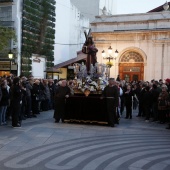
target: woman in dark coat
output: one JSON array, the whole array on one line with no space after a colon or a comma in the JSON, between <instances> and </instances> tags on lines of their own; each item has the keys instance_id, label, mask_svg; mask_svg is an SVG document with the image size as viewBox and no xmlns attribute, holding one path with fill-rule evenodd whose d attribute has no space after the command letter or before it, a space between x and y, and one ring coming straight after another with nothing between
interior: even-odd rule
<instances>
[{"instance_id":1,"label":"woman in dark coat","mask_svg":"<svg viewBox=\"0 0 170 170\"><path fill-rule=\"evenodd\" d=\"M148 86L145 87L145 92L143 98L143 105L144 111L146 118L145 117L145 122L149 122L149 120L151 116L151 107L153 102L152 97L150 90L150 87Z\"/></svg>"},{"instance_id":2,"label":"woman in dark coat","mask_svg":"<svg viewBox=\"0 0 170 170\"><path fill-rule=\"evenodd\" d=\"M51 97L50 90L48 84L48 80L43 80L43 88L44 88L43 92L44 96L44 99L41 103L41 107L42 111L48 111L49 110L49 106Z\"/></svg>"},{"instance_id":3,"label":"woman in dark coat","mask_svg":"<svg viewBox=\"0 0 170 170\"><path fill-rule=\"evenodd\" d=\"M40 114L39 109L39 103L41 99L40 98L41 89L40 85L40 81L39 80L35 80L34 84L33 85L32 92L31 90L32 96L31 94L32 98L32 111L33 117L36 117L36 114Z\"/></svg>"},{"instance_id":4,"label":"woman in dark coat","mask_svg":"<svg viewBox=\"0 0 170 170\"><path fill-rule=\"evenodd\" d=\"M131 86L129 85L128 84L127 89L124 94L125 101L126 111L126 117L124 118L128 119L128 118L132 119L132 98L134 94L132 90L131 91Z\"/></svg>"},{"instance_id":5,"label":"woman in dark coat","mask_svg":"<svg viewBox=\"0 0 170 170\"><path fill-rule=\"evenodd\" d=\"M19 127L21 126L21 122L19 121L21 121L20 116L22 101L22 90L20 86L20 81L19 77L15 77L13 81L13 84L11 88L11 104L12 120L12 126L15 127Z\"/></svg>"},{"instance_id":6,"label":"woman in dark coat","mask_svg":"<svg viewBox=\"0 0 170 170\"><path fill-rule=\"evenodd\" d=\"M6 111L9 104L9 100L10 96L9 95L9 91L7 89L7 85L4 81L1 85L2 94L2 98L0 102L0 125L5 125L6 123Z\"/></svg>"},{"instance_id":7,"label":"woman in dark coat","mask_svg":"<svg viewBox=\"0 0 170 170\"><path fill-rule=\"evenodd\" d=\"M64 122L65 108L65 98L68 98L70 94L70 90L68 86L67 87L67 83L66 80L62 80L60 86L56 89L55 96L55 108L54 115L55 121L57 124L60 120L61 118L62 122Z\"/></svg>"},{"instance_id":8,"label":"woman in dark coat","mask_svg":"<svg viewBox=\"0 0 170 170\"><path fill-rule=\"evenodd\" d=\"M166 85L162 85L162 91L159 95L158 100L158 114L159 120L161 124L166 122L166 116L168 109L168 101L169 95L167 91L167 87Z\"/></svg>"}]
</instances>

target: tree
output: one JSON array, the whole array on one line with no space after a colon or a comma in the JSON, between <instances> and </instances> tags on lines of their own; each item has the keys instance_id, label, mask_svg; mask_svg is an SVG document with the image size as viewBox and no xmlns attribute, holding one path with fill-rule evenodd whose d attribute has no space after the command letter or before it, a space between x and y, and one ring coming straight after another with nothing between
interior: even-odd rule
<instances>
[{"instance_id":1,"label":"tree","mask_svg":"<svg viewBox=\"0 0 170 170\"><path fill-rule=\"evenodd\" d=\"M15 38L15 31L11 28L4 27L0 26L0 51L1 51L8 47L9 45L10 40L14 38Z\"/></svg>"}]
</instances>

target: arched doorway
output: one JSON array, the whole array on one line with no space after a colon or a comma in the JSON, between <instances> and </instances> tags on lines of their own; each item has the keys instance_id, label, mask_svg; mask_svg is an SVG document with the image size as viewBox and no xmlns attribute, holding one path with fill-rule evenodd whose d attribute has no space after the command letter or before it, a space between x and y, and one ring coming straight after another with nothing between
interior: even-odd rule
<instances>
[{"instance_id":1,"label":"arched doorway","mask_svg":"<svg viewBox=\"0 0 170 170\"><path fill-rule=\"evenodd\" d=\"M123 53L121 57L120 56L119 68L119 72L120 78L129 82L130 81L132 81L137 80L135 81L143 80L144 78L144 60L142 56L138 52L134 51L128 51L124 53Z\"/></svg>"}]
</instances>

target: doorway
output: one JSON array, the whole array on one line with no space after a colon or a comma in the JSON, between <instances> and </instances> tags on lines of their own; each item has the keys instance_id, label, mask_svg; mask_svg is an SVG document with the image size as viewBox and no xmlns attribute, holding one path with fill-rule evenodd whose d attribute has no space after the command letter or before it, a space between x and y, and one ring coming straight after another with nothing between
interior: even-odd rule
<instances>
[{"instance_id":1,"label":"doorway","mask_svg":"<svg viewBox=\"0 0 170 170\"><path fill-rule=\"evenodd\" d=\"M119 73L120 77L122 80L126 80L128 82L132 81L136 81L143 80L144 78L144 64L142 63L120 63L119 66Z\"/></svg>"},{"instance_id":2,"label":"doorway","mask_svg":"<svg viewBox=\"0 0 170 170\"><path fill-rule=\"evenodd\" d=\"M128 82L132 81L136 81L143 80L144 78L144 62L143 58L138 52L134 51L126 51L120 58L119 69L119 73L120 77L122 80L126 80Z\"/></svg>"}]
</instances>

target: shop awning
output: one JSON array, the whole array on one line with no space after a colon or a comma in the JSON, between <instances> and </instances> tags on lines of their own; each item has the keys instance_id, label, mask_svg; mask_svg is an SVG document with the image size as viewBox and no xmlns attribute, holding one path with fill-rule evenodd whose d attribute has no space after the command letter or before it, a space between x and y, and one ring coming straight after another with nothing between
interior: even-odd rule
<instances>
[{"instance_id":1,"label":"shop awning","mask_svg":"<svg viewBox=\"0 0 170 170\"><path fill-rule=\"evenodd\" d=\"M78 52L77 53L77 57L71 59L64 62L58 64L53 67L50 68L44 71L44 72L51 73L60 73L61 75L62 71L60 69L60 68L64 68L69 66L73 64L74 63L83 61L87 59L87 54L85 54L80 51Z\"/></svg>"}]
</instances>

